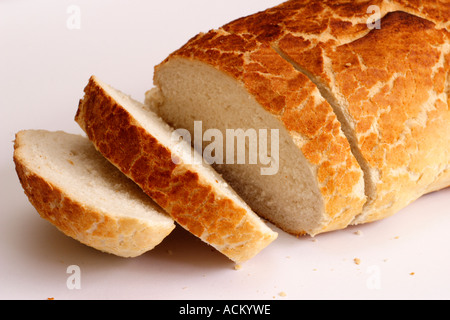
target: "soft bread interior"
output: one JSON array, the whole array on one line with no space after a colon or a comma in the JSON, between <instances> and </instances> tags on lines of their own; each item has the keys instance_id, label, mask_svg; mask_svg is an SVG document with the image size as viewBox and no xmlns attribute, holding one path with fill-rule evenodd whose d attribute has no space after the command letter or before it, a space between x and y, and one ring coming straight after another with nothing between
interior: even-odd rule
<instances>
[{"instance_id":1,"label":"soft bread interior","mask_svg":"<svg viewBox=\"0 0 450 320\"><path fill-rule=\"evenodd\" d=\"M98 249L124 256L132 256L140 254L151 249L161 242L175 227L174 221L136 185L100 155L88 139L82 136L59 132L52 132L36 130L18 132L16 143L15 159L27 168L28 172L42 178L54 188L58 188L64 196L76 202L89 211L96 212L103 216L105 221L119 221L123 219L137 228L130 234L117 235L120 243L110 242L106 237ZM79 226L73 226L73 230L78 230L76 236L81 241L89 244L95 236L99 223L95 223L86 230L80 230ZM145 231L147 240L143 243L136 241L136 245L143 247L135 248L133 243L139 229ZM62 205L59 201L47 204L50 210ZM116 235L110 237L115 240Z\"/></svg>"},{"instance_id":2,"label":"soft bread interior","mask_svg":"<svg viewBox=\"0 0 450 320\"><path fill-rule=\"evenodd\" d=\"M260 170L268 167L264 163L251 164L248 157L249 151L249 140L246 140L247 161L243 164L231 164L224 160L222 164L213 164L243 199L260 215L293 234L317 234L326 222L323 213L324 204L318 188L314 170L309 164L285 127L274 117L262 108L252 96L232 78L210 66L196 61L174 57L158 68L155 79L157 87L146 94L146 104L158 112L161 117L174 127L187 129L191 133L192 143L196 135L194 121L201 121L203 132L209 129L217 129L222 132L223 137L226 138L226 131L230 129L255 130L266 129L268 133L273 129L279 129L279 157L272 157L271 161L278 161L276 174L262 175ZM273 150L270 137L267 141L267 150ZM211 141L204 141L203 148L209 145ZM239 151L236 147L235 152Z\"/></svg>"}]
</instances>

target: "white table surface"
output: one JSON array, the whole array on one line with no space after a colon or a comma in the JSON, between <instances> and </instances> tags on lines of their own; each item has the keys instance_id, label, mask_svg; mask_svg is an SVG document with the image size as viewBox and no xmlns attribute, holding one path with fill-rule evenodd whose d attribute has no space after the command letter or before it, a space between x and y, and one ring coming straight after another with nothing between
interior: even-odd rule
<instances>
[{"instance_id":1,"label":"white table surface","mask_svg":"<svg viewBox=\"0 0 450 320\"><path fill-rule=\"evenodd\" d=\"M279 239L238 271L234 264L199 240L179 228L154 250L138 258L129 260L98 252L67 237L39 216L26 198L15 173L12 158L14 134L21 129L45 129L81 133L73 119L84 87L92 74L140 100L152 85L153 67L197 33L218 27L231 20L278 4L281 0L232 0L226 1L189 0L144 1L116 0L47 0L1 0L0 5L0 100L1 142L0 285L0 299L221 299L281 300L298 299L450 299L450 189L425 196L393 217L379 222L319 236L313 241L309 238L296 238L280 231ZM81 289L69 289L67 268L72 265L79 265ZM73 16L72 5L79 10L80 16ZM355 263L354 258L360 259L360 264Z\"/></svg>"}]
</instances>

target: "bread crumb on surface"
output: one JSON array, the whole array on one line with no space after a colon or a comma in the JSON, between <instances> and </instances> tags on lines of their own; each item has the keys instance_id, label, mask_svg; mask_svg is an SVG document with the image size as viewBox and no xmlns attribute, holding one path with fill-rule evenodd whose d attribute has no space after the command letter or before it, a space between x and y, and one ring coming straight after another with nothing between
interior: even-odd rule
<instances>
[{"instance_id":1,"label":"bread crumb on surface","mask_svg":"<svg viewBox=\"0 0 450 320\"><path fill-rule=\"evenodd\" d=\"M415 272L411 272L410 274L411 276L415 275Z\"/></svg>"},{"instance_id":2,"label":"bread crumb on surface","mask_svg":"<svg viewBox=\"0 0 450 320\"><path fill-rule=\"evenodd\" d=\"M288 295L284 292L280 292L279 295L281 297L285 297Z\"/></svg>"},{"instance_id":3,"label":"bread crumb on surface","mask_svg":"<svg viewBox=\"0 0 450 320\"><path fill-rule=\"evenodd\" d=\"M356 265L360 265L361 261L359 258L355 258L354 261L354 262Z\"/></svg>"},{"instance_id":4,"label":"bread crumb on surface","mask_svg":"<svg viewBox=\"0 0 450 320\"><path fill-rule=\"evenodd\" d=\"M242 265L236 264L234 267L235 270L241 270L242 269Z\"/></svg>"},{"instance_id":5,"label":"bread crumb on surface","mask_svg":"<svg viewBox=\"0 0 450 320\"><path fill-rule=\"evenodd\" d=\"M362 236L360 235L362 235L362 231L360 230L357 231L353 233L356 235Z\"/></svg>"}]
</instances>

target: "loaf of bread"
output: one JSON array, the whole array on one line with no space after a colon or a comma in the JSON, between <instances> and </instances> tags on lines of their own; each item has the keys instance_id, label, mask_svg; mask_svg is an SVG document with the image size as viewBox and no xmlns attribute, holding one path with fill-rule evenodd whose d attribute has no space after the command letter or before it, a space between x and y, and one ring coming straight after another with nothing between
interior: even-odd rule
<instances>
[{"instance_id":1,"label":"loaf of bread","mask_svg":"<svg viewBox=\"0 0 450 320\"><path fill-rule=\"evenodd\" d=\"M127 178L96 151L93 145L86 137L60 132L51 132L40 130L27 130L16 133L14 156L17 173L24 190L30 201L42 217L50 222L65 234L91 247L104 252L127 258L136 257L155 248L175 227L174 221L133 182Z\"/></svg>"},{"instance_id":2,"label":"loaf of bread","mask_svg":"<svg viewBox=\"0 0 450 320\"><path fill-rule=\"evenodd\" d=\"M339 0L291 0L273 8L236 20L218 29L197 35L155 68L154 87L146 94L146 103L173 127L186 129L195 134L194 121L201 121L204 130L220 129L225 137L226 129L278 129L280 133L279 148L279 172L266 177L260 174L261 163L240 165L216 163L215 168L256 212L289 233L314 235L356 224L372 222L391 216L423 195L450 185L450 117L449 105L450 85L450 8L448 1L366 0L355 1Z\"/></svg>"},{"instance_id":3,"label":"loaf of bread","mask_svg":"<svg viewBox=\"0 0 450 320\"><path fill-rule=\"evenodd\" d=\"M277 238L277 233L271 230L210 166L203 162L201 157L195 156L195 151L189 144L180 144L176 132L144 105L101 81L93 75L85 89L85 96L80 102L76 120L99 151L113 164L136 183L180 225L237 263L242 263L252 258Z\"/></svg>"},{"instance_id":4,"label":"loaf of bread","mask_svg":"<svg viewBox=\"0 0 450 320\"><path fill-rule=\"evenodd\" d=\"M75 119L91 141L79 136L41 131L25 131L17 134L14 157L18 174L27 195L40 214L69 236L100 250L126 257L137 256L153 248L174 229L174 221L237 263L249 260L276 239L277 235L260 217L268 220L286 232L297 235L315 235L386 218L396 213L423 195L450 186L450 7L447 0L427 1L387 0L290 0L275 7L234 21L218 29L197 35L155 67L153 87L146 93L144 105L92 76L86 88ZM240 132L241 141L236 144L230 132ZM209 150L210 158L201 159L205 150Z\"/></svg>"}]
</instances>

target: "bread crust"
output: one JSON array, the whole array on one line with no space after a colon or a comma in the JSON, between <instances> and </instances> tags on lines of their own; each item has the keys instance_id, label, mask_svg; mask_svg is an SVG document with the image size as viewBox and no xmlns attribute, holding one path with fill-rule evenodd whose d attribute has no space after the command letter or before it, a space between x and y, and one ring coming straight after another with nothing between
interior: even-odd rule
<instances>
[{"instance_id":1,"label":"bread crust","mask_svg":"<svg viewBox=\"0 0 450 320\"><path fill-rule=\"evenodd\" d=\"M26 195L41 217L49 222L66 235L86 245L103 252L126 258L133 258L141 255L151 250L160 243L174 229L176 225L170 227L152 226L136 218L119 217L117 218L109 216L107 212L102 212L97 209L87 206L67 193L57 185L51 182L31 169L27 159L21 154L21 136L18 132L14 146L14 161L18 177Z\"/></svg>"},{"instance_id":2,"label":"bread crust","mask_svg":"<svg viewBox=\"0 0 450 320\"><path fill-rule=\"evenodd\" d=\"M360 166L364 169L366 190L369 200L353 223L367 223L391 216L424 194L449 185L450 152L444 147L450 144L449 107L448 102L450 77L449 48L450 9L446 1L366 0L356 1L334 0L325 1L291 0L273 8L234 21L217 30L195 37L156 68L156 72L173 58L180 57L202 61L234 77L243 84L262 106L276 117L283 115L285 127L298 133L309 126L299 120L309 115L296 110L295 116L288 119L291 97L295 97L294 92L310 98L311 92L301 90L297 85L305 82L282 74L292 91L280 90L278 74L273 70L279 63L272 62L273 69L263 68L259 63L256 68L263 76L250 78L251 70L245 68L251 48L259 45L273 48L315 83L326 88L340 104L343 114L338 117L347 135ZM382 18L380 30L368 28L368 20L371 14L368 10L371 5L378 6ZM234 46L222 41L225 34L234 39L245 39L247 42L230 41ZM344 181L350 186L355 184L356 178ZM317 158L326 157L318 147ZM315 118L313 124L320 127L320 119ZM311 160L311 154L304 150L305 156ZM315 106L312 112L321 110ZM322 192L327 193L328 186Z\"/></svg>"},{"instance_id":3,"label":"bread crust","mask_svg":"<svg viewBox=\"0 0 450 320\"><path fill-rule=\"evenodd\" d=\"M149 196L172 216L176 222L196 236L212 246L237 263L246 262L277 238L277 234L262 222L251 217L249 212L220 191L219 186L213 185L200 175L195 168L181 162L176 165L172 159L172 151L157 140L153 135L142 128L123 106L113 99L102 87L93 75L85 89L85 97L80 102L76 120L100 152L125 174L139 185Z\"/></svg>"},{"instance_id":4,"label":"bread crust","mask_svg":"<svg viewBox=\"0 0 450 320\"><path fill-rule=\"evenodd\" d=\"M357 222L361 223L375 221L391 216L431 189L435 188L438 179L450 166L450 153L445 146L450 144L450 117L445 90L446 77L450 71L450 65L445 60L445 51L450 52L449 37L446 31L437 29L434 23L403 12L394 12L386 15L382 21L383 27L354 42L339 47L327 54L333 62L333 68L336 81L335 85L346 98L349 113L355 128L358 146L372 171L377 175L375 180L376 197ZM354 62L351 68L343 66L343 60ZM384 58L369 52L374 47Z\"/></svg>"}]
</instances>

